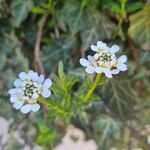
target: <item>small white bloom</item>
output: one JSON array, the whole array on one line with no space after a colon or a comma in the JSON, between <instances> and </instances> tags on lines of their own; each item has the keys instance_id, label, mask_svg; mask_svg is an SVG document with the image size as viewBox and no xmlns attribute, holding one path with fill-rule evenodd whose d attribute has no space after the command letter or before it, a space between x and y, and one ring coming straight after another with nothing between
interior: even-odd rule
<instances>
[{"instance_id":1,"label":"small white bloom","mask_svg":"<svg viewBox=\"0 0 150 150\"><path fill-rule=\"evenodd\" d=\"M52 83L50 79L46 79L44 82L44 75L38 75L38 73L31 70L27 73L23 72L19 73L19 79L15 80L14 83L15 88L9 90L10 98L10 102L13 103L13 107L16 109L21 109L19 110L23 113L27 113L31 111L35 112L39 110L40 109L40 105L38 104L37 99L40 96L46 98L50 96L51 92L49 89L51 87Z\"/></svg>"},{"instance_id":2,"label":"small white bloom","mask_svg":"<svg viewBox=\"0 0 150 150\"><path fill-rule=\"evenodd\" d=\"M93 56L89 55L88 54L88 59L82 58L80 60L80 64L85 67L86 67L86 70L85 71L90 74L94 73L95 69L95 68L97 65L97 64Z\"/></svg>"},{"instance_id":3,"label":"small white bloom","mask_svg":"<svg viewBox=\"0 0 150 150\"><path fill-rule=\"evenodd\" d=\"M124 55L118 58L116 57L115 53L119 51L119 46L115 45L114 45L110 48L104 43L102 41L98 41L97 44L98 45L91 45L91 49L96 52L94 55L95 56L88 56L88 59L82 58L80 60L80 64L85 67L86 67L85 71L90 74L97 73L104 73L106 77L111 78L113 74L117 74L121 71L126 71L127 69L127 65L125 64L127 60L127 57Z\"/></svg>"},{"instance_id":4,"label":"small white bloom","mask_svg":"<svg viewBox=\"0 0 150 150\"><path fill-rule=\"evenodd\" d=\"M106 44L106 43L101 42L103 41L99 41L98 40L97 45L91 45L91 49L96 52L104 51L108 51L109 49L109 48Z\"/></svg>"}]
</instances>

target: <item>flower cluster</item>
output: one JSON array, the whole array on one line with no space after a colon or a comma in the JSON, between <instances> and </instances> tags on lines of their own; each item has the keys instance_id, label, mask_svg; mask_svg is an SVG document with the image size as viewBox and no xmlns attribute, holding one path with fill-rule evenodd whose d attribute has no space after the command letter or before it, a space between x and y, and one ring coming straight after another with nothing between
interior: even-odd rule
<instances>
[{"instance_id":1,"label":"flower cluster","mask_svg":"<svg viewBox=\"0 0 150 150\"><path fill-rule=\"evenodd\" d=\"M51 87L52 83L50 79L46 79L44 82L44 75L38 75L38 73L31 70L27 73L23 72L19 73L19 79L17 79L14 83L15 88L9 90L10 98L10 102L13 103L13 107L16 109L20 109L22 113L28 113L29 111L33 111L35 112L39 110L40 109L40 105L38 104L37 99L38 97L42 97L46 98L50 96L51 94L50 90L48 89Z\"/></svg>"},{"instance_id":2,"label":"flower cluster","mask_svg":"<svg viewBox=\"0 0 150 150\"><path fill-rule=\"evenodd\" d=\"M88 54L87 59L83 58L80 59L80 64L85 67L86 67L85 71L90 74L95 73L93 72L100 73L104 73L106 77L111 78L113 74L117 74L121 71L125 71L127 70L127 66L128 65L124 64L127 60L127 57L124 55L123 55L118 58L116 56L116 52L120 51L119 50L119 46L115 45L111 47L109 47L104 43L102 41L98 41L97 44L98 45L91 45L91 49L95 52L96 52L94 56L89 55Z\"/></svg>"}]
</instances>

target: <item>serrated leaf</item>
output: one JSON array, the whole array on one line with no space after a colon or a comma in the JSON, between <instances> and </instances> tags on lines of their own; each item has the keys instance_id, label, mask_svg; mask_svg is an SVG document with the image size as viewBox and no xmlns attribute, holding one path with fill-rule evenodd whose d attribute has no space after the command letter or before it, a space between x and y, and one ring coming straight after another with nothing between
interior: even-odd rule
<instances>
[{"instance_id":1,"label":"serrated leaf","mask_svg":"<svg viewBox=\"0 0 150 150\"><path fill-rule=\"evenodd\" d=\"M114 120L108 116L104 115L100 117L96 122L96 126L100 132L101 134L101 141L105 141L104 140L112 135L118 131L120 127L119 128L119 123L116 123L118 122Z\"/></svg>"},{"instance_id":2,"label":"serrated leaf","mask_svg":"<svg viewBox=\"0 0 150 150\"><path fill-rule=\"evenodd\" d=\"M66 119L68 119L66 118L70 116L70 111L69 113L68 107L67 109L65 105L64 108L62 105L61 107L61 102L62 104L65 99L61 98L61 101L60 102L56 100L51 100L51 102L49 104L49 116L52 117L56 116L59 117Z\"/></svg>"},{"instance_id":3,"label":"serrated leaf","mask_svg":"<svg viewBox=\"0 0 150 150\"><path fill-rule=\"evenodd\" d=\"M40 132L36 139L36 141L38 144L42 144L44 146L52 146L53 142L57 135L56 131L48 128L48 127L42 124L39 124L38 129L39 127L39 132Z\"/></svg>"},{"instance_id":4,"label":"serrated leaf","mask_svg":"<svg viewBox=\"0 0 150 150\"><path fill-rule=\"evenodd\" d=\"M28 0L13 0L11 3L11 7L13 19L14 19L13 22L16 27L19 27L21 23L25 20L28 14L32 7L32 1Z\"/></svg>"},{"instance_id":5,"label":"serrated leaf","mask_svg":"<svg viewBox=\"0 0 150 150\"><path fill-rule=\"evenodd\" d=\"M129 118L127 117L131 116L132 109L133 103L134 105L133 96L131 92L131 88L129 80L111 79L108 83L103 86L102 91L102 98L106 104L110 107L111 111L117 115L122 118Z\"/></svg>"},{"instance_id":6,"label":"serrated leaf","mask_svg":"<svg viewBox=\"0 0 150 150\"><path fill-rule=\"evenodd\" d=\"M130 26L128 30L128 33L131 38L136 42L140 44L143 44L150 43L150 4L146 4L148 5L145 5L144 9L140 10L140 11L132 15L131 14L129 18L130 22Z\"/></svg>"}]
</instances>

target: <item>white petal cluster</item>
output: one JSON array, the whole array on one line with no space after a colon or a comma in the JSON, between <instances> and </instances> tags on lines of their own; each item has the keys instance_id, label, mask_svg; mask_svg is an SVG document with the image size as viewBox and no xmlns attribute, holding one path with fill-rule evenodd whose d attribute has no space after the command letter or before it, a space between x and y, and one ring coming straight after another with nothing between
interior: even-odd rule
<instances>
[{"instance_id":1,"label":"white petal cluster","mask_svg":"<svg viewBox=\"0 0 150 150\"><path fill-rule=\"evenodd\" d=\"M80 64L85 67L86 67L85 71L90 74L95 73L104 73L106 77L111 78L113 74L117 74L121 71L125 71L127 70L127 66L128 65L124 64L127 60L127 57L124 55L123 55L118 58L117 58L116 54L119 50L120 49L119 46L115 45L111 46L113 47L108 47L107 44L102 42L103 41L99 41L98 40L97 45L91 45L91 49L95 52L94 56L89 55L88 54L87 59L83 58L80 59Z\"/></svg>"},{"instance_id":2,"label":"white petal cluster","mask_svg":"<svg viewBox=\"0 0 150 150\"><path fill-rule=\"evenodd\" d=\"M51 95L51 91L48 89L51 87L52 83L50 79L48 79L44 80L44 76L43 74L39 75L38 74L37 72L33 72L31 69L28 73L23 72L19 73L19 77L14 83L15 88L9 90L10 98L10 102L13 103L13 107L16 109L21 109L19 110L23 113L27 113L31 111L35 112L39 110L40 109L40 105L38 104L37 99L39 96L42 97L46 98L50 96Z\"/></svg>"}]
</instances>

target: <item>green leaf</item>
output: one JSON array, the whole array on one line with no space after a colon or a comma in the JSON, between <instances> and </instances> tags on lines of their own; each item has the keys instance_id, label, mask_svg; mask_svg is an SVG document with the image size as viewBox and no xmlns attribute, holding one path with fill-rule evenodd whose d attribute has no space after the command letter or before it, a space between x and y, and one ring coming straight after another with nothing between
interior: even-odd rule
<instances>
[{"instance_id":1,"label":"green leaf","mask_svg":"<svg viewBox=\"0 0 150 150\"><path fill-rule=\"evenodd\" d=\"M43 8L39 7L33 7L31 11L33 12L31 13L39 14L43 14L45 11Z\"/></svg>"},{"instance_id":2,"label":"green leaf","mask_svg":"<svg viewBox=\"0 0 150 150\"><path fill-rule=\"evenodd\" d=\"M66 65L67 64L69 63L68 61L70 57L70 49L76 45L75 41L76 40L71 38L65 37L62 36L62 37L55 39L55 37L52 41L48 41L48 44L45 44L43 48L42 47L43 56L43 60L45 68L48 72L58 63L58 60L62 60ZM66 67L67 69L67 66L65 65ZM66 62L67 59L67 63Z\"/></svg>"},{"instance_id":3,"label":"green leaf","mask_svg":"<svg viewBox=\"0 0 150 150\"><path fill-rule=\"evenodd\" d=\"M120 6L118 2L114 0L104 0L101 2L102 4L103 9L105 9L110 12L115 13L120 13L120 10L121 12Z\"/></svg>"},{"instance_id":4,"label":"green leaf","mask_svg":"<svg viewBox=\"0 0 150 150\"><path fill-rule=\"evenodd\" d=\"M62 11L62 16L67 23L69 27L70 31L73 35L80 31L80 30L90 27L91 23L90 15L86 9L82 9L80 8L80 4L78 3L67 3L64 7Z\"/></svg>"},{"instance_id":5,"label":"green leaf","mask_svg":"<svg viewBox=\"0 0 150 150\"><path fill-rule=\"evenodd\" d=\"M108 83L103 86L102 91L102 98L106 104L110 109L113 113L115 113L118 117L125 118L129 118L127 117L131 116L132 109L131 109L134 103L134 101L133 96L131 92L132 88L131 89L130 82L127 80L115 79L111 79Z\"/></svg>"},{"instance_id":6,"label":"green leaf","mask_svg":"<svg viewBox=\"0 0 150 150\"><path fill-rule=\"evenodd\" d=\"M38 129L39 127L39 133L36 139L36 141L38 144L42 144L42 145L47 147L48 146L52 146L53 144L53 142L57 135L57 132L54 130L50 129L46 126L42 124L39 124Z\"/></svg>"},{"instance_id":7,"label":"green leaf","mask_svg":"<svg viewBox=\"0 0 150 150\"><path fill-rule=\"evenodd\" d=\"M13 19L13 22L16 27L19 27L22 22L27 18L28 14L32 7L32 1L30 0L13 0L11 3L11 7Z\"/></svg>"},{"instance_id":8,"label":"green leaf","mask_svg":"<svg viewBox=\"0 0 150 150\"><path fill-rule=\"evenodd\" d=\"M58 67L58 72L59 78L60 78L62 83L64 83L66 79L64 71L63 63L64 62L60 61Z\"/></svg>"},{"instance_id":9,"label":"green leaf","mask_svg":"<svg viewBox=\"0 0 150 150\"><path fill-rule=\"evenodd\" d=\"M128 30L128 33L131 38L136 42L140 44L143 44L150 43L150 4L146 4L148 5L145 5L144 9L143 9L132 15L131 14L129 18L130 22L130 26Z\"/></svg>"},{"instance_id":10,"label":"green leaf","mask_svg":"<svg viewBox=\"0 0 150 150\"><path fill-rule=\"evenodd\" d=\"M131 13L143 8L145 4L141 2L136 2L134 3L128 3L130 4L127 3L126 7L126 11L129 13Z\"/></svg>"},{"instance_id":11,"label":"green leaf","mask_svg":"<svg viewBox=\"0 0 150 150\"><path fill-rule=\"evenodd\" d=\"M105 15L95 14L95 17L93 19L93 24L92 28L90 28L81 32L82 46L83 50L87 50L90 46L91 44L96 43L99 39L103 40L110 39L116 28L115 24L108 19Z\"/></svg>"},{"instance_id":12,"label":"green leaf","mask_svg":"<svg viewBox=\"0 0 150 150\"><path fill-rule=\"evenodd\" d=\"M62 118L66 120L68 119L68 118L71 114L69 110L66 105L64 106L62 106L63 102L65 102L66 98L65 100L64 97L61 97L60 100L57 96L57 99L51 100L53 99L50 100L49 107L49 117L57 117Z\"/></svg>"},{"instance_id":13,"label":"green leaf","mask_svg":"<svg viewBox=\"0 0 150 150\"><path fill-rule=\"evenodd\" d=\"M119 123L117 123L117 121L112 119L111 117L104 115L100 117L96 122L96 126L100 132L102 136L101 137L101 142L105 140L105 139L109 137L118 131L119 131L120 127L119 128Z\"/></svg>"}]
</instances>

